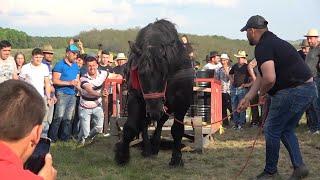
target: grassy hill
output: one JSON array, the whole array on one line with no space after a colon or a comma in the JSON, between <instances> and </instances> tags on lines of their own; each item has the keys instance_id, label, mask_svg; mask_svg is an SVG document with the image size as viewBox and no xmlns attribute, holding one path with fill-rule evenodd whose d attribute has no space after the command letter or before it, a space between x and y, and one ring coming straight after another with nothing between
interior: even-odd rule
<instances>
[{"instance_id":1,"label":"grassy hill","mask_svg":"<svg viewBox=\"0 0 320 180\"><path fill-rule=\"evenodd\" d=\"M98 49L98 44L103 44L102 49L109 49L114 52L128 52L128 42L129 40L133 41L135 38L139 28L132 28L134 29L120 30L108 29L100 30L94 29L87 31L80 32L79 34L74 36L76 38L80 38L86 48L93 49ZM209 52L209 51L216 50L220 52L225 52L229 54L233 59L233 54L237 52L239 49L247 51L249 55L249 58L251 58L253 53L253 47L250 47L246 40L236 40L227 38L222 36L210 35L203 36L188 34L189 39L194 49L196 58L199 62L200 60L203 65L205 57ZM73 37L45 37L31 36L22 31L18 31L13 29L5 28L0 28L0 40L4 39L8 40L13 44L13 48L18 49L31 49L35 47L40 47L44 44L50 44L56 49L62 49L66 47L68 40Z\"/></svg>"},{"instance_id":2,"label":"grassy hill","mask_svg":"<svg viewBox=\"0 0 320 180\"><path fill-rule=\"evenodd\" d=\"M96 53L100 43L103 49L108 49L113 52L123 52L127 53L129 51L128 42L129 40L134 41L139 28L131 28L133 29L122 30L106 29L100 30L94 29L87 31L80 32L79 34L74 36L74 38L79 38L84 44L85 48L92 49L88 51ZM187 34L188 37L194 49L194 53L197 60L202 64L206 63L204 61L205 57L210 51L214 50L221 52L228 53L232 60L236 60L233 55L239 50L245 50L249 55L249 59L253 58L253 52L254 48L248 44L249 43L245 40L230 39L223 36L211 35L199 35ZM20 49L32 48L36 47L40 47L44 44L50 44L56 49L60 49L62 50L57 50L59 59L63 56L63 49L67 46L68 40L73 37L38 37L30 36L24 32L12 29L0 27L0 40L5 39L9 40L13 44L13 48ZM295 41L290 41L296 48L301 41L302 40L297 40ZM27 52L27 57L29 57L29 50L23 50Z\"/></svg>"}]
</instances>

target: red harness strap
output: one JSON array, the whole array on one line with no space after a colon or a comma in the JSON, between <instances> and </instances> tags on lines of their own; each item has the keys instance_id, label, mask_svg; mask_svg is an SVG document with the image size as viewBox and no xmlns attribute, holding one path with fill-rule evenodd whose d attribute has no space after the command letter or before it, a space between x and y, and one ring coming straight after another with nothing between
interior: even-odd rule
<instances>
[{"instance_id":1,"label":"red harness strap","mask_svg":"<svg viewBox=\"0 0 320 180\"><path fill-rule=\"evenodd\" d=\"M138 68L134 67L136 68L131 68L130 73L131 83L131 87L134 89L139 90L141 89L140 84L138 77Z\"/></svg>"},{"instance_id":2,"label":"red harness strap","mask_svg":"<svg viewBox=\"0 0 320 180\"><path fill-rule=\"evenodd\" d=\"M144 93L143 88L142 90L141 86L138 73L138 68L136 67L132 67L134 68L131 68L130 72L131 86L132 88L137 90L141 90L141 91L143 95L144 99L149 99L164 98L165 96L166 91L167 83L165 84L164 91L162 92L148 93Z\"/></svg>"}]
</instances>

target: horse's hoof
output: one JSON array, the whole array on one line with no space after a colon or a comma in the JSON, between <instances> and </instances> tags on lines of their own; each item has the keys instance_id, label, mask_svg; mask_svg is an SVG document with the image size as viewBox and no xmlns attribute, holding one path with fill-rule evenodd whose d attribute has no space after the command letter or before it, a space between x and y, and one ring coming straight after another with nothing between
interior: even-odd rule
<instances>
[{"instance_id":1,"label":"horse's hoof","mask_svg":"<svg viewBox=\"0 0 320 180\"><path fill-rule=\"evenodd\" d=\"M160 143L155 143L154 140L151 140L151 151L152 155L158 155L160 147L160 144L159 146Z\"/></svg>"},{"instance_id":2,"label":"horse's hoof","mask_svg":"<svg viewBox=\"0 0 320 180\"><path fill-rule=\"evenodd\" d=\"M151 151L152 155L157 156L159 152L159 150L153 149L152 148L152 153Z\"/></svg>"},{"instance_id":3,"label":"horse's hoof","mask_svg":"<svg viewBox=\"0 0 320 180\"><path fill-rule=\"evenodd\" d=\"M126 150L123 146L122 143L118 142L120 143L116 143L115 148L115 160L118 165L122 166L126 165L129 161L130 158L129 149Z\"/></svg>"},{"instance_id":4,"label":"horse's hoof","mask_svg":"<svg viewBox=\"0 0 320 180\"><path fill-rule=\"evenodd\" d=\"M180 158L181 159L177 158L171 158L171 160L169 164L170 167L174 168L179 167L183 167L184 165L184 163L182 159Z\"/></svg>"},{"instance_id":5,"label":"horse's hoof","mask_svg":"<svg viewBox=\"0 0 320 180\"><path fill-rule=\"evenodd\" d=\"M153 155L151 151L142 151L141 154L143 157L147 158L152 156Z\"/></svg>"}]
</instances>

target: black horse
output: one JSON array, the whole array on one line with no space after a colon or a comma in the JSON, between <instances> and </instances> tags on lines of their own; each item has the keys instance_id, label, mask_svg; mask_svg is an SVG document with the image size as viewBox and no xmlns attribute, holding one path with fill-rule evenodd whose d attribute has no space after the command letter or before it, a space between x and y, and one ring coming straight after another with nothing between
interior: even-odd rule
<instances>
[{"instance_id":1,"label":"black horse","mask_svg":"<svg viewBox=\"0 0 320 180\"><path fill-rule=\"evenodd\" d=\"M130 53L127 65L127 80L129 85L128 98L128 118L124 126L122 140L116 144L116 152L115 159L118 164L123 165L129 161L129 144L141 131L143 138L143 148L142 155L145 156L155 155L159 152L161 131L164 124L169 118L169 114L173 114L175 119L183 122L186 113L190 105L192 98L193 78L194 74L190 60L185 48L179 38L176 28L170 21L164 20L160 20L151 23L139 31L135 43L129 41L130 49ZM168 165L175 166L183 166L181 147L181 141L184 134L184 125L175 120L171 128L171 132L174 142L171 161ZM147 129L151 119L157 122L157 127L150 141L149 139Z\"/></svg>"}]
</instances>

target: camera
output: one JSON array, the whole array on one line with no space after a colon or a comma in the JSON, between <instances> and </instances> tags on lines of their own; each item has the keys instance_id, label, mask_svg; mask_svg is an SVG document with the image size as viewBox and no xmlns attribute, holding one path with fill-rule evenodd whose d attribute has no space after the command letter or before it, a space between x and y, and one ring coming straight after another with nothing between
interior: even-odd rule
<instances>
[{"instance_id":1,"label":"camera","mask_svg":"<svg viewBox=\"0 0 320 180\"><path fill-rule=\"evenodd\" d=\"M74 43L80 42L79 41L79 39L73 39Z\"/></svg>"},{"instance_id":2,"label":"camera","mask_svg":"<svg viewBox=\"0 0 320 180\"><path fill-rule=\"evenodd\" d=\"M47 138L40 138L39 143L37 144L35 149L33 153L24 164L24 168L27 169L36 174L38 174L38 173L44 165L45 163L45 157L47 153L49 153L51 141L51 139Z\"/></svg>"}]
</instances>

